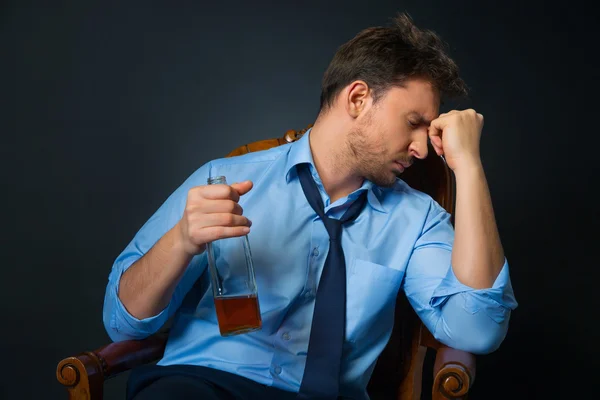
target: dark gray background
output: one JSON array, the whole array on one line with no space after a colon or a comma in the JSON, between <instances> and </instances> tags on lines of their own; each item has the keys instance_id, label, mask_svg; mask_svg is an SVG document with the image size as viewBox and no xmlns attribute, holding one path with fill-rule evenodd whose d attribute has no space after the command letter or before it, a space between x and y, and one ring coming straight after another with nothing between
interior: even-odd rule
<instances>
[{"instance_id":1,"label":"dark gray background","mask_svg":"<svg viewBox=\"0 0 600 400\"><path fill-rule=\"evenodd\" d=\"M598 152L596 109L598 70L592 59L597 50L597 19L587 5L571 1L550 6L543 2L517 1L485 2L371 1L278 2L124 2L120 5L92 1L42 2L13 1L2 5L0 19L0 90L3 222L0 280L2 378L0 382L0 399L66 399L66 394L55 379L55 366L61 358L108 343L102 323L103 293L112 262L142 224L187 176L202 164L248 142L282 135L289 128L301 128L313 121L317 111L321 76L336 48L366 26L385 24L397 11L408 10L420 26L436 30L448 43L473 94L468 104L486 116L481 150L520 308L513 315L510 331L500 351L480 358L472 399L529 398L579 398L570 391L584 391L593 384L586 379L591 369L582 365L598 357L597 335L590 326L598 283L593 278L599 264L590 257L597 240L598 209L591 192L599 171L592 159ZM124 376L106 384L106 398L123 399Z\"/></svg>"}]
</instances>

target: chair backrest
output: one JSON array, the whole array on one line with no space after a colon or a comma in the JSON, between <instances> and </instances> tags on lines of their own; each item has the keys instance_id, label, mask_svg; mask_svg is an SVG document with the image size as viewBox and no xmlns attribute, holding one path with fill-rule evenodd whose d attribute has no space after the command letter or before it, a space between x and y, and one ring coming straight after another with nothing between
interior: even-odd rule
<instances>
[{"instance_id":1,"label":"chair backrest","mask_svg":"<svg viewBox=\"0 0 600 400\"><path fill-rule=\"evenodd\" d=\"M388 399L411 399L420 398L422 372L426 346L438 349L439 345L423 325L408 302L401 290L397 298L394 327L389 341L379 358L368 387L368 391L375 397ZM452 173L440 157L437 157L430 145L429 152L430 156L422 160L415 160L414 164L402 174L401 178L413 188L428 194L450 213L454 215L455 185ZM293 142L301 138L312 125L312 124L301 130L288 130L283 137L261 140L241 146L229 153L227 157L239 156L251 152L264 150L281 145Z\"/></svg>"}]
</instances>

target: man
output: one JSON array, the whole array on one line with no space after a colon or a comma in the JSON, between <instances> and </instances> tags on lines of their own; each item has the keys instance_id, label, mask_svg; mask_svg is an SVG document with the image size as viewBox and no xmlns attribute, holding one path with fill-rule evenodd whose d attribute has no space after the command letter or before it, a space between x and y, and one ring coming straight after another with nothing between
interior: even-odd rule
<instances>
[{"instance_id":1,"label":"man","mask_svg":"<svg viewBox=\"0 0 600 400\"><path fill-rule=\"evenodd\" d=\"M113 341L147 337L162 327L169 317L175 316L163 360L132 372L127 396L136 400L169 398L242 399L367 399L366 387L377 358L389 338L393 322L394 300L401 289L435 338L452 347L479 354L495 351L506 335L511 310L517 307L478 150L484 117L473 110L456 110L438 116L441 97L466 94L465 86L435 33L418 29L406 15L400 15L392 26L366 29L338 50L323 78L320 112L311 130L295 143L237 157L214 160L200 167L158 209L114 262L106 292L103 322ZM230 337L220 336L211 291L198 289L207 281L206 244L215 240L249 234L255 267L263 325L261 331ZM444 209L428 196L409 187L400 178L415 158L427 158L429 139L437 155L442 155L456 176L457 196L454 230ZM206 185L208 177L225 175L232 185ZM339 221L353 205L358 213L345 223Z\"/></svg>"}]
</instances>

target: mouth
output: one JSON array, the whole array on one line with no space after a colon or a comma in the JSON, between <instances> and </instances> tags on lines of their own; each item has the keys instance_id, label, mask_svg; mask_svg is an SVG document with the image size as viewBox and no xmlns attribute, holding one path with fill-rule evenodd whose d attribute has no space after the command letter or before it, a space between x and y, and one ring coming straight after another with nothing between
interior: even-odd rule
<instances>
[{"instance_id":1,"label":"mouth","mask_svg":"<svg viewBox=\"0 0 600 400\"><path fill-rule=\"evenodd\" d=\"M408 162L394 161L394 164L402 170L400 171L403 171L408 168L412 165L412 162Z\"/></svg>"},{"instance_id":2,"label":"mouth","mask_svg":"<svg viewBox=\"0 0 600 400\"><path fill-rule=\"evenodd\" d=\"M404 172L406 168L408 168L405 163L397 162L399 161L394 161L394 164L396 168L400 173Z\"/></svg>"}]
</instances>

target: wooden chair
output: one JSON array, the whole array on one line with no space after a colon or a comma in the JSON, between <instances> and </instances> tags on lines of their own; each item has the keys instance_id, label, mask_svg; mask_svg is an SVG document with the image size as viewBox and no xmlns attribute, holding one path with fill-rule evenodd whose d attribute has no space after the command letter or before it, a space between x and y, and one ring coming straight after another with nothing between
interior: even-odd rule
<instances>
[{"instance_id":1,"label":"wooden chair","mask_svg":"<svg viewBox=\"0 0 600 400\"><path fill-rule=\"evenodd\" d=\"M444 346L436 341L419 319L401 290L397 300L394 326L391 338L381 355L367 389L374 399L420 400L423 369L427 348L432 349L436 352L433 374L432 400L453 399L466 399L475 378L475 355ZM58 381L65 386L71 400L102 400L104 381L142 364L154 362L162 357L167 339L167 333L158 333L143 340L132 340L109 344L94 351L86 351L76 356L66 358L58 363L56 374ZM454 182L452 173L443 161L430 149L430 156L423 160L417 160L414 165L403 173L402 178L412 187L429 194L451 214L454 210ZM266 149L298 140L312 125L299 131L290 130L281 138L263 140L242 146L229 153L228 157Z\"/></svg>"}]
</instances>

